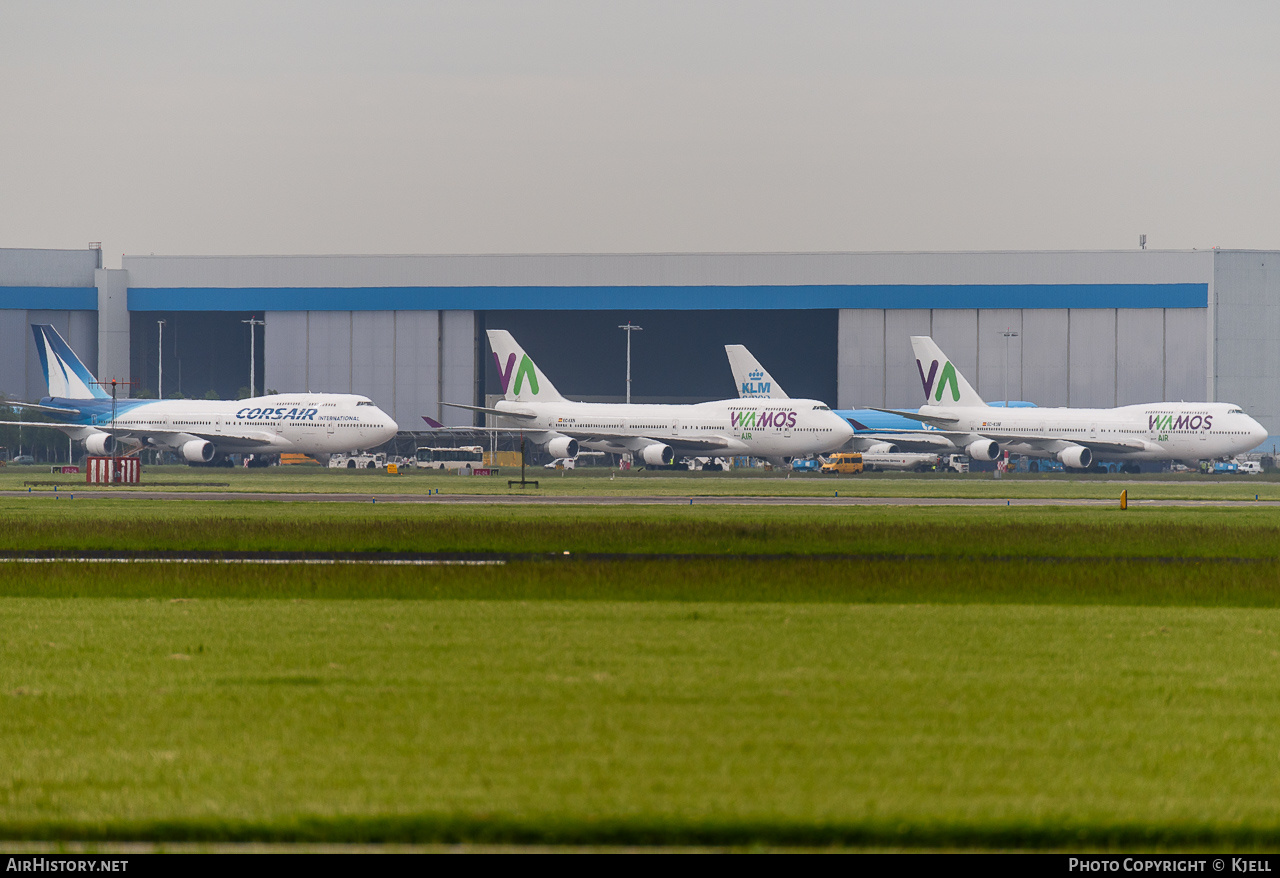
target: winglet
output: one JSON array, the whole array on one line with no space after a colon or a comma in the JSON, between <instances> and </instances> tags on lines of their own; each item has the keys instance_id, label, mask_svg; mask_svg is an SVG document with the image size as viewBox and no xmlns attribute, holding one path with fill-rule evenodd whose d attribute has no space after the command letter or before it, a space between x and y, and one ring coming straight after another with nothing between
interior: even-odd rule
<instances>
[{"instance_id":1,"label":"winglet","mask_svg":"<svg viewBox=\"0 0 1280 878\"><path fill-rule=\"evenodd\" d=\"M435 429L444 429L444 425L442 423L427 416L421 416L430 428Z\"/></svg>"}]
</instances>

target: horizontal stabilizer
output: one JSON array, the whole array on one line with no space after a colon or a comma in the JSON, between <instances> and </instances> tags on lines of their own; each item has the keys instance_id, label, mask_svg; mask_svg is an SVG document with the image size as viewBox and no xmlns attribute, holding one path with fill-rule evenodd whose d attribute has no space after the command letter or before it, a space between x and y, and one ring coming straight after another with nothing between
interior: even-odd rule
<instances>
[{"instance_id":1,"label":"horizontal stabilizer","mask_svg":"<svg viewBox=\"0 0 1280 878\"><path fill-rule=\"evenodd\" d=\"M81 414L81 410L76 408L57 406L51 406L11 400L4 400L2 405L14 408L23 408L61 413L72 415L77 415Z\"/></svg>"}]
</instances>

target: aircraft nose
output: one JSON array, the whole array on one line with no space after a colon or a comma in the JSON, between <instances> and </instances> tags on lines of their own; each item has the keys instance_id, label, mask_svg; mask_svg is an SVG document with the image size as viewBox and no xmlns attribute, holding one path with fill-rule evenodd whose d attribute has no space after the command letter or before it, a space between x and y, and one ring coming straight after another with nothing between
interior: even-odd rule
<instances>
[{"instance_id":1,"label":"aircraft nose","mask_svg":"<svg viewBox=\"0 0 1280 878\"><path fill-rule=\"evenodd\" d=\"M839 425L835 428L837 436L843 437L846 441L854 436L856 431L847 419L839 416L834 416Z\"/></svg>"},{"instance_id":2,"label":"aircraft nose","mask_svg":"<svg viewBox=\"0 0 1280 878\"><path fill-rule=\"evenodd\" d=\"M382 428L386 437L384 441L388 441L393 438L398 432L398 425L390 416L383 413Z\"/></svg>"},{"instance_id":3,"label":"aircraft nose","mask_svg":"<svg viewBox=\"0 0 1280 878\"><path fill-rule=\"evenodd\" d=\"M1251 437L1258 445L1267 440L1268 435L1267 430L1255 420L1252 421L1253 427L1250 432Z\"/></svg>"}]
</instances>

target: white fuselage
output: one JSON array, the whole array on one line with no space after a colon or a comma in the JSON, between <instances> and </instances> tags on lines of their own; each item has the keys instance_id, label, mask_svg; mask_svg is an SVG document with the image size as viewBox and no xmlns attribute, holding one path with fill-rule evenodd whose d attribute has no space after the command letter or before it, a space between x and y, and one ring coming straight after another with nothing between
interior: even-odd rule
<instances>
[{"instance_id":1,"label":"white fuselage","mask_svg":"<svg viewBox=\"0 0 1280 878\"><path fill-rule=\"evenodd\" d=\"M1091 447L1097 458L1143 460L1207 459L1229 457L1256 447L1266 439L1266 429L1237 406L1229 403L1176 403L1131 405L1108 409L1062 408L1003 408L980 406L922 406L920 415L957 419L945 425L946 430L972 433L974 438L988 437L1010 451L1040 457L1053 457L1060 448L1075 444Z\"/></svg>"},{"instance_id":2,"label":"white fuselage","mask_svg":"<svg viewBox=\"0 0 1280 878\"><path fill-rule=\"evenodd\" d=\"M110 401L93 400L93 412L72 422L91 430L112 432L125 441L132 440L148 446L176 448L193 439L206 439L221 453L281 453L324 454L376 447L396 436L397 424L366 397L350 394L294 393L229 401L207 400L124 400L117 404L114 420ZM71 404L84 401L51 400Z\"/></svg>"},{"instance_id":3,"label":"white fuselage","mask_svg":"<svg viewBox=\"0 0 1280 878\"><path fill-rule=\"evenodd\" d=\"M852 427L820 401L800 399L736 399L684 405L588 403L567 401L543 402L498 401L497 410L534 415L517 421L520 429L562 434L578 439L582 446L605 451L637 451L653 443L667 444L681 455L717 456L744 455L775 459L825 453L842 447L854 433Z\"/></svg>"}]
</instances>

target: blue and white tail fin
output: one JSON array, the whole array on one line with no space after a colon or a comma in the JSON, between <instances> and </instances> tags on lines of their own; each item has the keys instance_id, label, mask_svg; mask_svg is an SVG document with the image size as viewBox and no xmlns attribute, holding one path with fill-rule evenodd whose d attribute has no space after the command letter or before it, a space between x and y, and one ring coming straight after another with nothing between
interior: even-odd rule
<instances>
[{"instance_id":1,"label":"blue and white tail fin","mask_svg":"<svg viewBox=\"0 0 1280 878\"><path fill-rule=\"evenodd\" d=\"M95 378L51 324L32 324L36 347L49 391L49 397L71 399L110 399L110 394L97 384Z\"/></svg>"},{"instance_id":2,"label":"blue and white tail fin","mask_svg":"<svg viewBox=\"0 0 1280 878\"><path fill-rule=\"evenodd\" d=\"M744 345L724 345L735 383L739 389L739 398L761 398L784 399L789 398Z\"/></svg>"}]
</instances>

